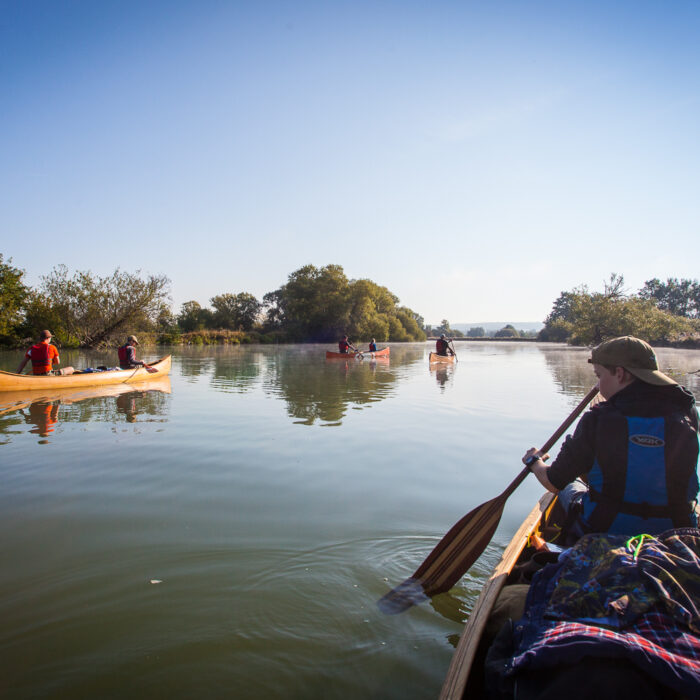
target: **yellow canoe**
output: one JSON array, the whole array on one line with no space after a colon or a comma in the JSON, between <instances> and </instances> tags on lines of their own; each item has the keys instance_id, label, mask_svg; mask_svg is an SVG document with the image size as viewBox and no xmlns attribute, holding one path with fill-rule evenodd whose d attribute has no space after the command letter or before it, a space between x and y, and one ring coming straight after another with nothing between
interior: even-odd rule
<instances>
[{"instance_id":1,"label":"yellow canoe","mask_svg":"<svg viewBox=\"0 0 700 700\"><path fill-rule=\"evenodd\" d=\"M133 369L87 372L77 372L71 375L56 375L38 376L0 371L0 392L17 391L41 391L92 386L124 384L129 384L152 380L168 375L171 368L171 354L149 365L151 371L143 367Z\"/></svg>"},{"instance_id":2,"label":"yellow canoe","mask_svg":"<svg viewBox=\"0 0 700 700\"><path fill-rule=\"evenodd\" d=\"M439 355L434 352L430 352L429 359L429 364L440 363L452 363L456 360L454 355L445 355L447 356Z\"/></svg>"}]
</instances>

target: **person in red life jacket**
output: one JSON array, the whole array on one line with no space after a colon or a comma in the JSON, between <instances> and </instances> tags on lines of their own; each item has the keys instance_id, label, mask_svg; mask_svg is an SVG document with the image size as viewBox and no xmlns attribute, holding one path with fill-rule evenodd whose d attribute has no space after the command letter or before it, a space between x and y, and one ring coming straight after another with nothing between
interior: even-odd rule
<instances>
[{"instance_id":1,"label":"person in red life jacket","mask_svg":"<svg viewBox=\"0 0 700 700\"><path fill-rule=\"evenodd\" d=\"M373 337L371 341L369 344L369 352L375 352L377 351L377 347L376 342L374 338Z\"/></svg>"},{"instance_id":2,"label":"person in red life jacket","mask_svg":"<svg viewBox=\"0 0 700 700\"><path fill-rule=\"evenodd\" d=\"M121 369L129 369L141 366L148 367L148 366L145 362L136 360L135 346L140 345L134 335L130 335L127 339L126 344L118 348L118 352L119 364Z\"/></svg>"},{"instance_id":3,"label":"person in red life jacket","mask_svg":"<svg viewBox=\"0 0 700 700\"><path fill-rule=\"evenodd\" d=\"M594 348L590 359L603 401L594 406L582 416L572 436L567 437L556 459L551 466L546 466L537 448L530 448L523 458L543 486L559 496L559 501L568 513L568 528L572 538L591 532L632 535L642 533L657 534L671 528L698 527L695 511L699 488L697 469L699 419L693 394L659 371L655 351L645 342L631 335L607 340Z\"/></svg>"},{"instance_id":4,"label":"person in red life jacket","mask_svg":"<svg viewBox=\"0 0 700 700\"><path fill-rule=\"evenodd\" d=\"M449 344L452 340L447 338L443 333L436 342L436 353L442 356L453 355L454 353Z\"/></svg>"},{"instance_id":5,"label":"person in red life jacket","mask_svg":"<svg viewBox=\"0 0 700 700\"><path fill-rule=\"evenodd\" d=\"M349 353L350 348L355 352L359 352L355 346L350 343L347 335L344 335L342 339L338 343L339 348L339 352L345 354Z\"/></svg>"},{"instance_id":6,"label":"person in red life jacket","mask_svg":"<svg viewBox=\"0 0 700 700\"><path fill-rule=\"evenodd\" d=\"M59 354L57 348L51 344L51 334L49 330L43 330L40 334L38 343L32 346L26 353L24 358L17 369L17 374L21 374L26 364L31 360L32 364L32 371L34 375L46 375L50 374L54 365L58 365L60 361Z\"/></svg>"}]
</instances>

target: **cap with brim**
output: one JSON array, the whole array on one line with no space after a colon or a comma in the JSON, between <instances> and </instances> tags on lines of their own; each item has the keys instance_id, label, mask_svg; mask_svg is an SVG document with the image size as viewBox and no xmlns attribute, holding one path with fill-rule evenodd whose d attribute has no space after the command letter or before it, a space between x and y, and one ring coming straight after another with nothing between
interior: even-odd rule
<instances>
[{"instance_id":1,"label":"cap with brim","mask_svg":"<svg viewBox=\"0 0 700 700\"><path fill-rule=\"evenodd\" d=\"M131 335L130 335L127 340L128 342L132 342L136 344L137 345L139 344L135 336Z\"/></svg>"},{"instance_id":2,"label":"cap with brim","mask_svg":"<svg viewBox=\"0 0 700 700\"><path fill-rule=\"evenodd\" d=\"M658 370L657 360L654 352L650 345L644 341L632 336L624 336L605 341L592 350L592 356L587 362L597 364L618 367L622 367L635 377L646 383L654 385L674 385L678 383Z\"/></svg>"}]
</instances>

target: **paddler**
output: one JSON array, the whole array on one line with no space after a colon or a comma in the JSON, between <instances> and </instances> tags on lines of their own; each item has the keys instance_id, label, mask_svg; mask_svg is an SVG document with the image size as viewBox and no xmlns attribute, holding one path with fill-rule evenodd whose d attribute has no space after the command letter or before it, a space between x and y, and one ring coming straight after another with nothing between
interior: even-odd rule
<instances>
[{"instance_id":1,"label":"paddler","mask_svg":"<svg viewBox=\"0 0 700 700\"><path fill-rule=\"evenodd\" d=\"M32 371L33 375L48 375L52 373L53 366L60 363L59 353L56 347L51 344L52 333L48 330L42 330L37 343L27 350L24 358L17 369L17 373L21 374L26 364L31 360L32 364Z\"/></svg>"},{"instance_id":2,"label":"paddler","mask_svg":"<svg viewBox=\"0 0 700 700\"><path fill-rule=\"evenodd\" d=\"M635 535L641 533L656 534L668 529L698 526L695 511L698 494L698 415L693 394L659 370L655 352L645 341L632 336L624 336L605 341L593 349L590 359L603 400L582 416L573 435L567 437L557 457L548 467L537 449L531 447L522 459L548 491L559 494L559 501L569 514L567 529L574 538L592 532Z\"/></svg>"},{"instance_id":3,"label":"paddler","mask_svg":"<svg viewBox=\"0 0 700 700\"><path fill-rule=\"evenodd\" d=\"M348 354L351 348L354 352L359 352L355 346L350 343L347 335L344 335L338 344L339 348L339 352L343 354Z\"/></svg>"}]
</instances>

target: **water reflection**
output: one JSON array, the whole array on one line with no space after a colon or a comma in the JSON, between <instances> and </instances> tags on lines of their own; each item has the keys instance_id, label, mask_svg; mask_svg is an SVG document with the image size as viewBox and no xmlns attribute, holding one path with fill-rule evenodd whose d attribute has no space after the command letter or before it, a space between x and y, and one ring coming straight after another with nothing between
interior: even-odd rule
<instances>
[{"instance_id":1,"label":"water reflection","mask_svg":"<svg viewBox=\"0 0 700 700\"><path fill-rule=\"evenodd\" d=\"M0 396L0 444L6 444L23 431L17 429L23 425L31 426L27 433L40 436L39 444L48 444L48 439L61 423L76 423L97 421L118 423L125 421L131 423L142 421L166 421L165 415L169 408L167 395L171 393L170 377L165 377L135 385L122 384L103 387L89 387L38 392L3 392Z\"/></svg>"},{"instance_id":2,"label":"water reflection","mask_svg":"<svg viewBox=\"0 0 700 700\"><path fill-rule=\"evenodd\" d=\"M438 363L429 364L429 370L432 376L433 374L441 391L444 391L447 384L452 380L455 366L451 364Z\"/></svg>"},{"instance_id":3,"label":"water reflection","mask_svg":"<svg viewBox=\"0 0 700 700\"><path fill-rule=\"evenodd\" d=\"M591 350L587 348L575 348L558 345L549 346L542 344L538 346L555 381L566 395L583 396L597 381L594 375L592 365L588 363ZM700 372L698 372L698 352L669 348L656 348L655 352L660 370L693 392L696 398L700 399Z\"/></svg>"},{"instance_id":4,"label":"water reflection","mask_svg":"<svg viewBox=\"0 0 700 700\"><path fill-rule=\"evenodd\" d=\"M315 357L309 358L292 354L285 354L276 357L267 363L265 370L264 389L266 393L281 396L285 401L288 414L297 424L312 425L318 421L327 426L340 425L350 407L358 409L371 403L382 400L391 394L397 378L391 371L389 361L374 360L336 359L326 361Z\"/></svg>"}]
</instances>

